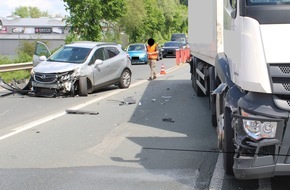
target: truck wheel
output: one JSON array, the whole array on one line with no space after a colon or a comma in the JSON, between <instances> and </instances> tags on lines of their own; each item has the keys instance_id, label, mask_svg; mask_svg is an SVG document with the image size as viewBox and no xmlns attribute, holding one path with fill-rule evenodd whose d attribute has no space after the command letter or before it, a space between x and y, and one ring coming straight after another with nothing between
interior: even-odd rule
<instances>
[{"instance_id":1,"label":"truck wheel","mask_svg":"<svg viewBox=\"0 0 290 190\"><path fill-rule=\"evenodd\" d=\"M79 80L79 85L78 83L79 87L79 91L78 92L79 96L87 96L88 94L87 81L86 77L80 77Z\"/></svg>"},{"instance_id":2,"label":"truck wheel","mask_svg":"<svg viewBox=\"0 0 290 190\"><path fill-rule=\"evenodd\" d=\"M215 72L213 67L210 67L209 70L209 88L210 90L209 95L210 101L211 117L211 122L213 127L216 127L217 126L217 122L216 107L216 95L212 94L211 94L215 89L216 88L215 81Z\"/></svg>"},{"instance_id":3,"label":"truck wheel","mask_svg":"<svg viewBox=\"0 0 290 190\"><path fill-rule=\"evenodd\" d=\"M125 69L122 73L120 77L118 87L122 89L124 88L128 88L130 86L131 80L131 72L127 69Z\"/></svg>"},{"instance_id":4,"label":"truck wheel","mask_svg":"<svg viewBox=\"0 0 290 190\"><path fill-rule=\"evenodd\" d=\"M195 75L197 74L193 71L195 71L195 66L194 62L195 58L193 58L190 62L190 67L191 79L192 83L192 87L195 91L196 80Z\"/></svg>"},{"instance_id":5,"label":"truck wheel","mask_svg":"<svg viewBox=\"0 0 290 190\"><path fill-rule=\"evenodd\" d=\"M232 119L231 116L231 112L230 108L226 107L225 108L225 103L224 106L224 130L223 149L223 160L225 173L229 175L233 175L234 154L234 145L233 141L234 135L234 131L232 128L231 123Z\"/></svg>"},{"instance_id":6,"label":"truck wheel","mask_svg":"<svg viewBox=\"0 0 290 190\"><path fill-rule=\"evenodd\" d=\"M192 74L191 75L192 87L195 91L196 86L195 88L196 84L196 80L194 75Z\"/></svg>"}]
</instances>

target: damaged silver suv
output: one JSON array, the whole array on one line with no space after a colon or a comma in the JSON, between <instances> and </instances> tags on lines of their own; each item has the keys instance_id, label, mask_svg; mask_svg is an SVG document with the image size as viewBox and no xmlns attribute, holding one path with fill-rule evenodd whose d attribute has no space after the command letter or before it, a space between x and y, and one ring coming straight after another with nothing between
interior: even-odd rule
<instances>
[{"instance_id":1,"label":"damaged silver suv","mask_svg":"<svg viewBox=\"0 0 290 190\"><path fill-rule=\"evenodd\" d=\"M50 53L45 43L37 42L34 58L34 67L31 73L31 81L32 89L36 95L43 96L55 96L68 95L73 96L77 95L84 96L95 91L97 89L110 85L117 84L119 88L127 88L130 86L132 74L130 68L131 62L126 53L122 50L120 45L115 43L101 42L95 42L79 41L81 42L76 42L63 46L48 58L45 57L50 54Z\"/></svg>"}]
</instances>

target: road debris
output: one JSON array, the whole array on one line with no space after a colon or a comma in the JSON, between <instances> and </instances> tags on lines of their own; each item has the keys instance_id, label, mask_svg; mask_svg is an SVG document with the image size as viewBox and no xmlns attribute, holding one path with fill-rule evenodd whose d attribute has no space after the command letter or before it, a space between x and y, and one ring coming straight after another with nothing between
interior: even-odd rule
<instances>
[{"instance_id":1,"label":"road debris","mask_svg":"<svg viewBox=\"0 0 290 190\"><path fill-rule=\"evenodd\" d=\"M169 102L172 97L173 96L162 96L162 98L163 98L165 102Z\"/></svg>"},{"instance_id":2,"label":"road debris","mask_svg":"<svg viewBox=\"0 0 290 190\"><path fill-rule=\"evenodd\" d=\"M12 84L10 84L6 83L1 77L0 80L0 86L5 89L12 92L13 93L18 93L22 95L29 94L27 93L31 92L30 87L31 89L31 81L29 80L25 80L25 79L17 81L16 80L15 78L14 81L13 79Z\"/></svg>"},{"instance_id":3,"label":"road debris","mask_svg":"<svg viewBox=\"0 0 290 190\"><path fill-rule=\"evenodd\" d=\"M123 99L122 101L118 100L108 100L111 101L119 102L119 106L128 105L132 104L136 104L136 100L132 97L130 96L128 97ZM140 106L140 103L139 104Z\"/></svg>"},{"instance_id":4,"label":"road debris","mask_svg":"<svg viewBox=\"0 0 290 190\"><path fill-rule=\"evenodd\" d=\"M70 114L77 114L92 115L97 115L100 113L98 112L83 110L73 110L69 109L65 111L67 112L65 113Z\"/></svg>"},{"instance_id":5,"label":"road debris","mask_svg":"<svg viewBox=\"0 0 290 190\"><path fill-rule=\"evenodd\" d=\"M162 121L174 123L175 121L171 118L163 118Z\"/></svg>"}]
</instances>

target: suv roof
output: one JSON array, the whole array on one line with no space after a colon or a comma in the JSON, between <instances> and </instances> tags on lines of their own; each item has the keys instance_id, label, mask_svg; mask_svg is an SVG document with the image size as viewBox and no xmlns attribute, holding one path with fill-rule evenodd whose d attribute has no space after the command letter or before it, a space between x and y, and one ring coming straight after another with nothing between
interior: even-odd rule
<instances>
[{"instance_id":1,"label":"suv roof","mask_svg":"<svg viewBox=\"0 0 290 190\"><path fill-rule=\"evenodd\" d=\"M81 47L94 48L95 46L108 45L118 45L117 43L111 42L101 42L85 41L77 41L66 45L65 46Z\"/></svg>"}]
</instances>

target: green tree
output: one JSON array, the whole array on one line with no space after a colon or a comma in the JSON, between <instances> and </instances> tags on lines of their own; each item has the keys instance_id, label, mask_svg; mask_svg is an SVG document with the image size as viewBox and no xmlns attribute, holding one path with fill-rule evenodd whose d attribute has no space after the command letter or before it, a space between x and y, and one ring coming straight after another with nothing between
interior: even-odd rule
<instances>
[{"instance_id":1,"label":"green tree","mask_svg":"<svg viewBox=\"0 0 290 190\"><path fill-rule=\"evenodd\" d=\"M181 4L179 0L126 0L126 8L127 12L120 20L120 24L124 28L126 32L129 36L131 43L136 42L146 42L149 37L153 37L157 42L162 43L170 39L171 34L177 32L183 33L187 33L187 7Z\"/></svg>"},{"instance_id":2,"label":"green tree","mask_svg":"<svg viewBox=\"0 0 290 190\"><path fill-rule=\"evenodd\" d=\"M144 0L126 0L126 5L125 3L126 8L126 12L120 20L120 24L121 29L125 30L125 31L130 37L130 41L132 42L136 42L141 39L142 39L143 35L144 37L146 32L146 27L144 26L144 22L147 15L147 13L145 9L145 4Z\"/></svg>"},{"instance_id":3,"label":"green tree","mask_svg":"<svg viewBox=\"0 0 290 190\"><path fill-rule=\"evenodd\" d=\"M144 25L146 26L146 35L147 35L146 39L148 39L148 37L152 37L156 39L157 41L160 40L156 37L161 35L159 34L161 33L163 28L164 28L164 24L165 20L164 15L161 9L159 8L157 0L145 0L145 9L147 13L147 15L144 21Z\"/></svg>"},{"instance_id":4,"label":"green tree","mask_svg":"<svg viewBox=\"0 0 290 190\"><path fill-rule=\"evenodd\" d=\"M29 7L25 6L19 6L21 7L17 7L13 13L13 15L17 15L21 17L22 18L32 18L47 17L49 16L47 11L43 12L39 9L37 7L27 6Z\"/></svg>"},{"instance_id":5,"label":"green tree","mask_svg":"<svg viewBox=\"0 0 290 190\"><path fill-rule=\"evenodd\" d=\"M188 11L186 6L180 4L179 1L180 0L159 0L159 6L162 11L164 15L165 19L164 37L168 39L169 39L172 33L187 33L187 18L188 16L187 11Z\"/></svg>"},{"instance_id":6,"label":"green tree","mask_svg":"<svg viewBox=\"0 0 290 190\"><path fill-rule=\"evenodd\" d=\"M63 0L66 4L66 10L68 10L71 15L67 18L67 22L71 25L71 32L77 35L80 39L84 40L99 41L102 36L102 30L101 21L105 20L109 22L117 22L120 17L124 14L126 10L124 9L125 5L124 0Z\"/></svg>"}]
</instances>

